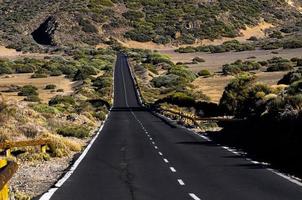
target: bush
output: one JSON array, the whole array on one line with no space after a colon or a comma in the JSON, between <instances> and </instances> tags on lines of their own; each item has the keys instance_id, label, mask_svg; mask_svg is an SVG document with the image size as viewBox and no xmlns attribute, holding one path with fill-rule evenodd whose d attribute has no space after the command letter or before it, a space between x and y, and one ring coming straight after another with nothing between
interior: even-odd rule
<instances>
[{"instance_id":1,"label":"bush","mask_svg":"<svg viewBox=\"0 0 302 200\"><path fill-rule=\"evenodd\" d=\"M131 10L127 11L128 12L122 14L125 18L132 21L136 21L144 17L144 14L142 12L133 10Z\"/></svg>"},{"instance_id":2,"label":"bush","mask_svg":"<svg viewBox=\"0 0 302 200\"><path fill-rule=\"evenodd\" d=\"M283 48L286 49L301 48L302 48L302 40L298 40L294 39L296 40L289 40L285 42L284 41Z\"/></svg>"},{"instance_id":3,"label":"bush","mask_svg":"<svg viewBox=\"0 0 302 200\"><path fill-rule=\"evenodd\" d=\"M35 73L32 75L31 74L31 78L47 78L47 74Z\"/></svg>"},{"instance_id":4,"label":"bush","mask_svg":"<svg viewBox=\"0 0 302 200\"><path fill-rule=\"evenodd\" d=\"M178 76L184 79L185 82L191 82L195 80L196 79L196 75L191 71L186 68L186 66L178 65L176 66L174 66L169 69L168 74L173 74Z\"/></svg>"},{"instance_id":5,"label":"bush","mask_svg":"<svg viewBox=\"0 0 302 200\"><path fill-rule=\"evenodd\" d=\"M45 90L52 90L56 88L57 86L53 84L49 84L51 85L46 85L45 88Z\"/></svg>"},{"instance_id":6,"label":"bush","mask_svg":"<svg viewBox=\"0 0 302 200\"><path fill-rule=\"evenodd\" d=\"M75 105L75 99L71 96L61 96L59 95L54 97L49 101L49 105L52 106L60 104L64 104Z\"/></svg>"},{"instance_id":7,"label":"bush","mask_svg":"<svg viewBox=\"0 0 302 200\"><path fill-rule=\"evenodd\" d=\"M289 85L297 81L302 80L302 68L299 68L298 70L290 72L285 75L284 76L278 83L279 84L284 84Z\"/></svg>"},{"instance_id":8,"label":"bush","mask_svg":"<svg viewBox=\"0 0 302 200\"><path fill-rule=\"evenodd\" d=\"M293 67L291 63L287 62L278 62L280 63L276 63L270 64L268 68L267 67L267 72L283 71L288 71L293 69Z\"/></svg>"},{"instance_id":9,"label":"bush","mask_svg":"<svg viewBox=\"0 0 302 200\"><path fill-rule=\"evenodd\" d=\"M159 88L162 87L167 87L167 88L180 86L181 84L182 86L183 82L179 76L174 74L170 74L168 75L164 75L157 77L153 78L151 82L154 86L155 87Z\"/></svg>"},{"instance_id":10,"label":"bush","mask_svg":"<svg viewBox=\"0 0 302 200\"><path fill-rule=\"evenodd\" d=\"M54 70L50 72L50 76L61 76L63 74L62 71L61 71L57 69L58 70Z\"/></svg>"},{"instance_id":11,"label":"bush","mask_svg":"<svg viewBox=\"0 0 302 200\"><path fill-rule=\"evenodd\" d=\"M194 57L192 61L195 62L199 62L197 63L204 62L206 61L204 59L199 57L195 57L195 59Z\"/></svg>"},{"instance_id":12,"label":"bush","mask_svg":"<svg viewBox=\"0 0 302 200\"><path fill-rule=\"evenodd\" d=\"M98 30L93 24L92 25L90 21L82 18L79 20L79 24L82 26L82 30L85 32L90 33L97 33L98 31Z\"/></svg>"},{"instance_id":13,"label":"bush","mask_svg":"<svg viewBox=\"0 0 302 200\"><path fill-rule=\"evenodd\" d=\"M59 112L57 109L46 104L35 104L31 106L33 107L32 108L37 112L44 114L55 114Z\"/></svg>"},{"instance_id":14,"label":"bush","mask_svg":"<svg viewBox=\"0 0 302 200\"><path fill-rule=\"evenodd\" d=\"M69 137L84 138L88 137L90 134L90 130L82 126L70 126L68 127L63 127L58 129L57 132L58 134L63 136L65 137Z\"/></svg>"},{"instance_id":15,"label":"bush","mask_svg":"<svg viewBox=\"0 0 302 200\"><path fill-rule=\"evenodd\" d=\"M16 65L15 68L16 73L33 73L36 69L34 66L28 65Z\"/></svg>"},{"instance_id":16,"label":"bush","mask_svg":"<svg viewBox=\"0 0 302 200\"><path fill-rule=\"evenodd\" d=\"M38 91L38 88L34 86L30 85L27 85L23 86L20 90L18 94L18 96L37 96L38 94L37 89Z\"/></svg>"},{"instance_id":17,"label":"bush","mask_svg":"<svg viewBox=\"0 0 302 200\"><path fill-rule=\"evenodd\" d=\"M199 76L206 77L210 76L211 74L208 70L204 69L205 70L202 70L199 72L198 73Z\"/></svg>"},{"instance_id":18,"label":"bush","mask_svg":"<svg viewBox=\"0 0 302 200\"><path fill-rule=\"evenodd\" d=\"M0 75L3 74L12 74L13 72L13 71L10 67L3 65L2 66L0 62Z\"/></svg>"},{"instance_id":19,"label":"bush","mask_svg":"<svg viewBox=\"0 0 302 200\"><path fill-rule=\"evenodd\" d=\"M194 47L189 46L187 47L182 47L174 51L181 53L193 53L197 51Z\"/></svg>"},{"instance_id":20,"label":"bush","mask_svg":"<svg viewBox=\"0 0 302 200\"><path fill-rule=\"evenodd\" d=\"M57 92L64 92L64 89L58 89Z\"/></svg>"},{"instance_id":21,"label":"bush","mask_svg":"<svg viewBox=\"0 0 302 200\"><path fill-rule=\"evenodd\" d=\"M39 102L42 100L37 96L39 95L31 95L27 96L24 100L24 101L35 102Z\"/></svg>"},{"instance_id":22,"label":"bush","mask_svg":"<svg viewBox=\"0 0 302 200\"><path fill-rule=\"evenodd\" d=\"M248 61L242 62L241 60L237 60L236 62L229 64L223 65L222 71L224 75L232 75L237 74L243 72L255 70L259 70L261 67L262 66L258 63L253 61Z\"/></svg>"}]
</instances>

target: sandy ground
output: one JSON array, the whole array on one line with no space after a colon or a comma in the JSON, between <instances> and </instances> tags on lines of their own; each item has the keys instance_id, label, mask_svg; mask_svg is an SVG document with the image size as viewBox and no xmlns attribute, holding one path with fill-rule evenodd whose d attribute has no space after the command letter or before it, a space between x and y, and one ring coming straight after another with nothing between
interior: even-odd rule
<instances>
[{"instance_id":1,"label":"sandy ground","mask_svg":"<svg viewBox=\"0 0 302 200\"><path fill-rule=\"evenodd\" d=\"M262 21L256 26L252 27L247 27L245 28L247 29L239 31L241 32L241 36L234 38L228 38L224 37L220 39L212 40L214 41L209 40L205 40L201 41L201 44L206 45L219 45L227 41L229 41L235 39L241 42L246 42L250 37L255 36L258 38L263 38L266 36L265 31L267 29L274 27L272 24Z\"/></svg>"},{"instance_id":2,"label":"sandy ground","mask_svg":"<svg viewBox=\"0 0 302 200\"><path fill-rule=\"evenodd\" d=\"M262 21L256 26L252 27L246 27L246 29L244 30L240 30L241 34L239 37L231 38L222 37L221 39L211 40L201 40L192 45L180 45L176 46L170 45L162 45L151 42L140 42L128 40L123 41L119 40L118 41L124 46L128 48L136 48L143 49L158 50L167 51L181 47L189 46L210 45L219 45L223 43L224 42L236 39L237 40L241 42L246 42L251 36L255 36L258 38L264 38L265 36L265 30L274 27L272 24Z\"/></svg>"},{"instance_id":3,"label":"sandy ground","mask_svg":"<svg viewBox=\"0 0 302 200\"><path fill-rule=\"evenodd\" d=\"M4 97L7 101L12 100L23 100L24 98L17 95L16 91L11 93L1 92L2 91L6 90L12 85L22 86L27 85L33 85L37 87L38 88L39 96L42 100L42 102L47 102L54 96L58 94L69 94L73 92L73 88L76 83L72 82L68 79L64 78L64 76L53 77L41 78L34 79L30 78L32 74L31 73L28 73L24 74L16 74L0 76L0 92L2 93ZM64 93L52 92L49 90L44 90L45 86L49 84L54 84L58 87L55 89L64 89Z\"/></svg>"},{"instance_id":4,"label":"sandy ground","mask_svg":"<svg viewBox=\"0 0 302 200\"><path fill-rule=\"evenodd\" d=\"M198 64L193 65L189 65L193 71L197 72L203 69L207 69L212 72L216 72L221 71L223 64L231 63L239 59L244 60L254 60L259 61L268 60L274 57L281 57L285 58L290 59L294 57L302 57L302 48L298 49L285 49L273 50L279 53L274 55L271 50L257 50L253 51L235 52L218 53L214 54L201 52L193 53L189 53L183 54L175 52L173 49L167 50L160 50L160 52L167 55L171 57L172 61L176 63L179 62L191 62L194 57L199 57L204 58L206 62ZM251 57L255 57L257 58L249 59Z\"/></svg>"},{"instance_id":5,"label":"sandy ground","mask_svg":"<svg viewBox=\"0 0 302 200\"><path fill-rule=\"evenodd\" d=\"M216 77L204 78L200 77L193 82L193 84L196 88L197 91L201 91L205 94L211 98L211 101L218 103L220 99L222 96L224 89L227 85L233 78L232 76L214 76ZM269 85L274 85L288 72L261 72L256 75L257 77L257 81L268 84Z\"/></svg>"},{"instance_id":6,"label":"sandy ground","mask_svg":"<svg viewBox=\"0 0 302 200\"><path fill-rule=\"evenodd\" d=\"M13 49L9 49L5 47L0 45L0 58L17 59L15 58L25 57L29 57L33 58L42 59L46 56L57 56L59 55L51 54L34 53L25 53L19 52Z\"/></svg>"}]
</instances>

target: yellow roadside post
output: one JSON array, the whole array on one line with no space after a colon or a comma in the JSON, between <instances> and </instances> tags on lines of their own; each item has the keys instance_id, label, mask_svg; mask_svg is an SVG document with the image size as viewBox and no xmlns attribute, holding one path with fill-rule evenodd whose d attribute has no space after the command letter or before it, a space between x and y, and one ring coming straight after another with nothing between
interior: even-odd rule
<instances>
[{"instance_id":1,"label":"yellow roadside post","mask_svg":"<svg viewBox=\"0 0 302 200\"><path fill-rule=\"evenodd\" d=\"M9 189L7 184L6 184L2 187L4 188L0 188L0 200L8 200L9 198ZM7 164L7 160L1 159L0 160L0 172ZM0 176L0 181L1 179L1 174Z\"/></svg>"},{"instance_id":2,"label":"yellow roadside post","mask_svg":"<svg viewBox=\"0 0 302 200\"><path fill-rule=\"evenodd\" d=\"M41 151L42 153L46 153L47 151L47 145L41 145Z\"/></svg>"}]
</instances>

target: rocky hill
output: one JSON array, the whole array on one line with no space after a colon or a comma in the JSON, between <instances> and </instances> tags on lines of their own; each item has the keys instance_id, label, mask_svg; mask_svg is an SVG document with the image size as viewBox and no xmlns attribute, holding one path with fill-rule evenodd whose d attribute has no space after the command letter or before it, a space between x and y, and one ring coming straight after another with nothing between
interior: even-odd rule
<instances>
[{"instance_id":1,"label":"rocky hill","mask_svg":"<svg viewBox=\"0 0 302 200\"><path fill-rule=\"evenodd\" d=\"M209 39L213 39L221 37L235 37L240 33L239 30L249 26L256 25L259 21L263 19L268 22L280 25L284 22L298 21L301 16L300 12L296 9L295 5L296 1L292 4L285 0L189 0L185 1L179 0L29 0L25 1L21 0L15 0L13 1L0 1L0 40L1 44L24 51L35 51L48 47L62 47L67 46L72 47L77 46L94 45L103 43L110 37L115 37L121 39L128 39L142 42L151 41L162 44L172 43L179 44L193 44L196 40Z\"/></svg>"}]
</instances>

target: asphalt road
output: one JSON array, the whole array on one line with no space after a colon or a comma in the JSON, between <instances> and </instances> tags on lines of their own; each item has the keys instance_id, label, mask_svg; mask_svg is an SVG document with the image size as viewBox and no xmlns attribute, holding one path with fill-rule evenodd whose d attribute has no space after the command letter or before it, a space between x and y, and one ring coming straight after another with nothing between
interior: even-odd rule
<instances>
[{"instance_id":1,"label":"asphalt road","mask_svg":"<svg viewBox=\"0 0 302 200\"><path fill-rule=\"evenodd\" d=\"M73 174L55 193L51 199L56 200L88 200L92 199L101 200L209 200L302 200L302 187L256 164L250 162L184 129L175 126L143 109L139 104L125 56L120 53L117 60L115 74L115 91L114 106L101 133L86 156Z\"/></svg>"}]
</instances>

